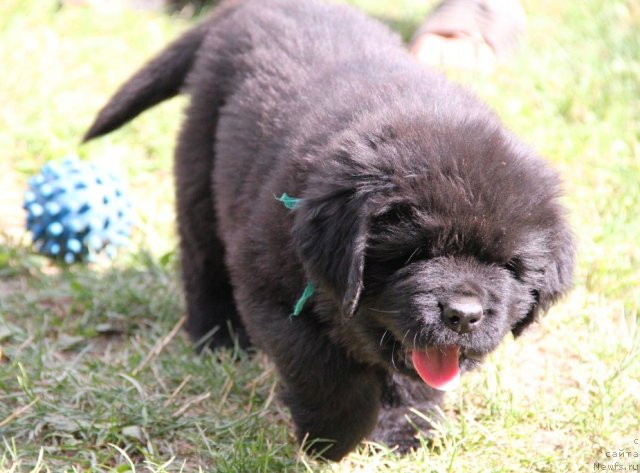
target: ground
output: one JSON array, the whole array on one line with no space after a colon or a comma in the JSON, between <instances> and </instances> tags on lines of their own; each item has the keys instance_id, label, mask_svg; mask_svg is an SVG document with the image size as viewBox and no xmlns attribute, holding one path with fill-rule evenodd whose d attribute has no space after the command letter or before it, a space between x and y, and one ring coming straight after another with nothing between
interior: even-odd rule
<instances>
[{"instance_id":1,"label":"ground","mask_svg":"<svg viewBox=\"0 0 640 473\"><path fill-rule=\"evenodd\" d=\"M55 1L3 0L0 10L0 212L0 471L221 471L440 472L595 471L600 464L631 469L640 462L640 150L640 6L634 0L524 1L529 20L525 41L516 56L489 75L448 70L450 76L472 88L498 110L506 123L558 167L565 181L566 201L580 246L575 290L533 329L518 340L508 340L479 371L465 376L461 388L448 397L443 416L433 434L422 436L423 449L400 458L383 446L365 444L339 464L324 465L300 453L293 439L289 415L277 399L277 380L267 359L237 350L197 356L180 328L184 309L177 277L170 156L185 100L166 103L114 134L87 146L78 146L82 133L111 92L140 64L195 20L152 12L70 6L60 9ZM105 160L125 171L139 221L130 245L114 262L102 261L90 267L59 268L32 253L23 230L21 202L27 179L46 161L74 153L88 159ZM428 8L428 2L416 0L353 1L409 37Z\"/></svg>"}]
</instances>

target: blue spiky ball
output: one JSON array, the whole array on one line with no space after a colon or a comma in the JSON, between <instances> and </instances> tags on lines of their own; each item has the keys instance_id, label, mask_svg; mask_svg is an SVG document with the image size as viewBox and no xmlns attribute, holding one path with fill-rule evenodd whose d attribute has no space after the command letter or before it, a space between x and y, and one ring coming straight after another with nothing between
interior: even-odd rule
<instances>
[{"instance_id":1,"label":"blue spiky ball","mask_svg":"<svg viewBox=\"0 0 640 473\"><path fill-rule=\"evenodd\" d=\"M48 162L38 174L29 179L29 188L24 195L24 207L27 212L27 230L31 232L35 247L38 252L51 258L69 264L81 261L93 261L98 254L103 252L111 258L115 255L117 248L126 244L133 224L133 215L131 203L126 197L121 183L112 172L93 163L80 161L73 156L60 162Z\"/></svg>"}]
</instances>

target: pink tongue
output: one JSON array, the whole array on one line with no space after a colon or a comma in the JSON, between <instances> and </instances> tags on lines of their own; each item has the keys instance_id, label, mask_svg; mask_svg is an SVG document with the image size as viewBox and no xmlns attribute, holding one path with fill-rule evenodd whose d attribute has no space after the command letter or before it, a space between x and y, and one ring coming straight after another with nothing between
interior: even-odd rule
<instances>
[{"instance_id":1,"label":"pink tongue","mask_svg":"<svg viewBox=\"0 0 640 473\"><path fill-rule=\"evenodd\" d=\"M450 346L433 348L423 351L414 350L412 353L412 361L416 370L424 382L435 389L446 389L447 385L457 380L460 374L458 361L459 347L455 345Z\"/></svg>"}]
</instances>

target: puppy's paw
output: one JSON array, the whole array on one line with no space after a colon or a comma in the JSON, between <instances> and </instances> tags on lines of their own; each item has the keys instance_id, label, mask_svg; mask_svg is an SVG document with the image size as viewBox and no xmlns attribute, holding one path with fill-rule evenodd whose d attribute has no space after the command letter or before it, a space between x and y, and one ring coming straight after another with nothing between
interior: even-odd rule
<instances>
[{"instance_id":1,"label":"puppy's paw","mask_svg":"<svg viewBox=\"0 0 640 473\"><path fill-rule=\"evenodd\" d=\"M403 405L402 407L388 408L382 410L379 417L377 426L373 433L369 436L369 439L395 449L400 454L405 454L411 451L420 448L421 444L418 434L428 435L433 426L424 418ZM432 415L436 415L434 411ZM422 409L417 409L422 412Z\"/></svg>"},{"instance_id":2,"label":"puppy's paw","mask_svg":"<svg viewBox=\"0 0 640 473\"><path fill-rule=\"evenodd\" d=\"M395 425L384 428L380 425L368 438L377 443L383 444L390 448L393 448L398 454L405 454L420 447L420 442L418 438L416 429L406 421Z\"/></svg>"},{"instance_id":3,"label":"puppy's paw","mask_svg":"<svg viewBox=\"0 0 640 473\"><path fill-rule=\"evenodd\" d=\"M433 427L428 419L438 420L440 414L438 408L441 404L443 399L443 393L428 386L421 382L397 375L393 375L388 379L383 403L384 407L380 412L375 430L367 437L372 441L383 444L394 449L401 454L420 448L421 444L418 433L428 436Z\"/></svg>"}]
</instances>

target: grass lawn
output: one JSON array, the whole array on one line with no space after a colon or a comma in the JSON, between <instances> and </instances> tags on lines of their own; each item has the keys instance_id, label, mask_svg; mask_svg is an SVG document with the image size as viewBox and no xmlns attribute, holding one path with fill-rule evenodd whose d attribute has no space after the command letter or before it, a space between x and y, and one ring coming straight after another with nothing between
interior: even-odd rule
<instances>
[{"instance_id":1,"label":"grass lawn","mask_svg":"<svg viewBox=\"0 0 640 473\"><path fill-rule=\"evenodd\" d=\"M0 373L0 472L45 471L215 471L440 472L595 471L594 462L640 470L640 212L640 4L635 0L526 0L529 21L526 42L517 56L490 75L451 72L453 78L469 85L498 110L506 123L553 162L565 177L566 201L580 246L575 290L519 341L507 340L481 370L465 376L461 388L448 397L444 418L420 451L401 457L381 446L366 443L339 464L324 465L298 452L287 410L278 402L278 385L272 366L262 355L251 357L239 350L196 356L180 327L184 310L176 268L171 156L184 98L165 103L121 130L82 148L79 139L106 98L146 59L191 24L192 20L158 13L76 7L58 9L54 0L4 0L0 1ZM119 167L129 182L139 221L129 249L112 262L61 269L32 254L23 231L21 201L27 179L47 161L72 153ZM409 36L429 6L421 0L356 0L352 1Z\"/></svg>"}]
</instances>

